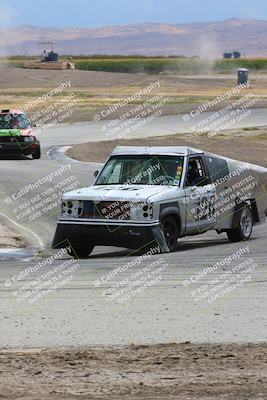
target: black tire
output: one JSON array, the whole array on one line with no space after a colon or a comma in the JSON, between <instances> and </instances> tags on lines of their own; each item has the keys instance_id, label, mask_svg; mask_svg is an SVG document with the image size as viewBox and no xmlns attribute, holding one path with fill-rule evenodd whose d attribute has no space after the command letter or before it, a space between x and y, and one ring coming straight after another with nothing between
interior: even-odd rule
<instances>
[{"instance_id":1,"label":"black tire","mask_svg":"<svg viewBox=\"0 0 267 400\"><path fill-rule=\"evenodd\" d=\"M179 236L179 231L176 220L171 216L166 216L162 221L161 223L166 242L168 247L171 252L175 250L177 246L177 240Z\"/></svg>"},{"instance_id":2,"label":"black tire","mask_svg":"<svg viewBox=\"0 0 267 400\"><path fill-rule=\"evenodd\" d=\"M82 259L86 258L90 255L94 248L94 245L87 245L75 244L71 244L70 246L70 250L68 250L68 254L74 258L77 259Z\"/></svg>"},{"instance_id":3,"label":"black tire","mask_svg":"<svg viewBox=\"0 0 267 400\"><path fill-rule=\"evenodd\" d=\"M234 229L227 231L227 235L229 240L232 242L238 242L246 240L249 240L252 232L253 226L253 217L252 212L249 206L243 206L237 213L237 227Z\"/></svg>"},{"instance_id":4,"label":"black tire","mask_svg":"<svg viewBox=\"0 0 267 400\"><path fill-rule=\"evenodd\" d=\"M41 150L39 146L36 151L33 153L32 154L32 158L35 159L40 159L41 157Z\"/></svg>"}]
</instances>

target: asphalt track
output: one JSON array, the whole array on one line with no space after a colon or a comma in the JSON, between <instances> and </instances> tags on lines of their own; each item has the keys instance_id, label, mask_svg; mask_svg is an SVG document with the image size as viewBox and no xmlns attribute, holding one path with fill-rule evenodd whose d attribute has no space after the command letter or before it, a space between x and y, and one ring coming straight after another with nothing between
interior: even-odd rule
<instances>
[{"instance_id":1,"label":"asphalt track","mask_svg":"<svg viewBox=\"0 0 267 400\"><path fill-rule=\"evenodd\" d=\"M138 255L132 255L128 250L115 248L96 248L89 260L80 260L69 281L32 304L26 300L18 302L15 297L21 285L29 284L40 275L40 271L31 273L16 286L11 279L27 268L32 267L52 254L49 248L59 211L57 207L43 212L32 221L26 216L18 218L18 206L29 201L36 205L34 198L59 184L63 177L53 177L52 182L43 183L39 187L24 193L25 187L52 173L70 162L54 147L89 141L112 139L104 134L103 127L107 122L57 126L40 134L44 154L41 160L1 160L1 176L0 183L2 219L16 225L35 248L43 249L34 259L31 253L11 255L2 252L0 266L1 270L0 287L0 347L84 346L102 344L152 343L177 341L212 342L257 342L266 341L267 324L266 307L267 300L266 281L267 264L266 243L267 225L256 227L249 245L249 251L240 258L228 264L223 261L247 244L230 244L223 233L219 236L212 232L181 240L176 252L164 255L164 262L161 255L154 255L133 266L103 285L101 279L116 268L125 266L131 260L137 260ZM211 303L197 298L196 292L201 295L205 283L212 287L211 279L219 278L239 263L253 258L254 268L247 282L222 295ZM151 286L121 304L115 299L111 299L114 285L156 261L163 263L165 268L158 275L159 279ZM180 117L163 117L144 125L130 137L137 137L158 135L189 131L191 122L186 122ZM64 178L72 175L78 187L93 183L93 175L96 165L72 162ZM253 110L250 116L238 127L267 125L267 110ZM189 277L195 277L201 271L216 264L216 270L201 277L201 281L188 284ZM53 262L53 269L62 264L62 260ZM20 194L21 198L15 200L12 196Z\"/></svg>"}]
</instances>

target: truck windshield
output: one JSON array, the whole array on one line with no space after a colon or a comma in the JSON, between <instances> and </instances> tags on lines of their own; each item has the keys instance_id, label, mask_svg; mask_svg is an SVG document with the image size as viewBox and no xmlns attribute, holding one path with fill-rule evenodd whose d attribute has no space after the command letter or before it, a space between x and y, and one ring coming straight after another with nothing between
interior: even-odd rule
<instances>
[{"instance_id":1,"label":"truck windshield","mask_svg":"<svg viewBox=\"0 0 267 400\"><path fill-rule=\"evenodd\" d=\"M98 185L114 185L118 184L131 185L165 185L180 186L184 162L184 156L152 155L123 155L121 156L111 156L107 163L101 172L95 184Z\"/></svg>"},{"instance_id":2,"label":"truck windshield","mask_svg":"<svg viewBox=\"0 0 267 400\"><path fill-rule=\"evenodd\" d=\"M25 114L1 114L0 117L0 129L24 129L29 128L31 127L31 123L30 121Z\"/></svg>"}]
</instances>

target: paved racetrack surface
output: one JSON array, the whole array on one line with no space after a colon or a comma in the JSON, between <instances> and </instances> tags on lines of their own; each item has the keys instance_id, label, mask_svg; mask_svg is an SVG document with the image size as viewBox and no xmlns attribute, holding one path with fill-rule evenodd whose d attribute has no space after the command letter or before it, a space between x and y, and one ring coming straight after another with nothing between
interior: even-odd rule
<instances>
[{"instance_id":1,"label":"paved racetrack surface","mask_svg":"<svg viewBox=\"0 0 267 400\"><path fill-rule=\"evenodd\" d=\"M129 250L114 248L96 248L89 259L71 262L65 254L61 260L53 260L52 268L60 267L63 262L70 262L68 266L73 267L63 285L47 292L35 301L30 302L31 298L27 296L40 276L49 270L47 266L29 273L18 281L19 273L36 265L54 254L49 248L55 228L59 207L52 207L32 217L23 213L27 208L27 201L32 206L51 194L49 190L70 176L77 187L92 184L95 164L75 162L65 158L55 147L66 146L76 143L108 139L102 131L103 124L100 122L58 126L41 134L43 156L41 160L0 160L1 166L0 190L2 219L16 226L30 242L32 247L41 250L34 258L30 253L1 257L0 294L0 347L83 346L101 344L153 343L178 341L211 342L266 342L267 321L266 312L266 282L267 262L266 243L267 225L255 227L251 242L239 244L229 243L225 235L212 232L197 236L181 239L175 252L163 255L156 254L149 257L140 259L138 254L132 254ZM188 132L190 123L183 122L182 117L163 117L144 126L133 136L137 137ZM133 279L140 279L140 270L147 272L153 261L159 269L153 277L155 281L138 294L134 292ZM253 110L245 126L267 125L267 110ZM227 272L242 262L252 267L230 281ZM46 179L38 187L28 189L28 185L38 182L42 177ZM124 271L107 279L109 273L119 267ZM228 278L228 286L215 290L215 286ZM69 168L60 176L54 174L65 164ZM128 298L118 295L118 290L126 287ZM124 268L131 261L139 260L129 267ZM206 268L215 266L212 272ZM51 182L46 178L53 175ZM242 255L234 257L241 250Z\"/></svg>"}]
</instances>

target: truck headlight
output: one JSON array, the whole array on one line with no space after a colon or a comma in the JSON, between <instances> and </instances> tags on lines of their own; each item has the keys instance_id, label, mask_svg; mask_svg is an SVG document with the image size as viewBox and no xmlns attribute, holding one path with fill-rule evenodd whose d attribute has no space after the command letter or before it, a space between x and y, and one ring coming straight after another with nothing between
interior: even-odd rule
<instances>
[{"instance_id":1,"label":"truck headlight","mask_svg":"<svg viewBox=\"0 0 267 400\"><path fill-rule=\"evenodd\" d=\"M152 220L153 214L153 205L151 204L146 204L148 203L144 204L142 209L143 211L143 217L146 218L151 218Z\"/></svg>"},{"instance_id":2,"label":"truck headlight","mask_svg":"<svg viewBox=\"0 0 267 400\"><path fill-rule=\"evenodd\" d=\"M149 203L139 202L137 203L132 203L131 206L131 217L134 219L144 220L145 219L152 219L153 217L153 205Z\"/></svg>"},{"instance_id":3,"label":"truck headlight","mask_svg":"<svg viewBox=\"0 0 267 400\"><path fill-rule=\"evenodd\" d=\"M61 215L64 217L72 217L77 218L81 216L83 208L83 202L79 200L67 200L63 199L61 205Z\"/></svg>"}]
</instances>

